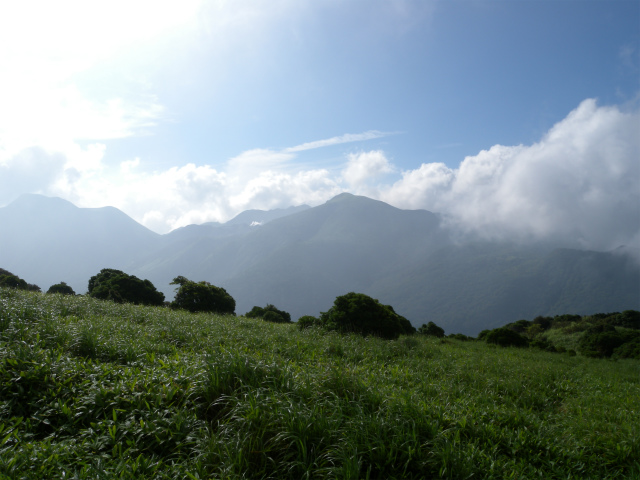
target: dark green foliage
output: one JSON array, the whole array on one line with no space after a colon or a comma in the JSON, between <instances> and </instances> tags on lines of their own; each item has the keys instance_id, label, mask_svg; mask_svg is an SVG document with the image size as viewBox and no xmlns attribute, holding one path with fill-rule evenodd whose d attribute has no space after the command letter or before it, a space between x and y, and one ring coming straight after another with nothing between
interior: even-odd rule
<instances>
[{"instance_id":1,"label":"dark green foliage","mask_svg":"<svg viewBox=\"0 0 640 480\"><path fill-rule=\"evenodd\" d=\"M28 286L27 282L15 275L11 274L5 275L0 276L0 287L27 290Z\"/></svg>"},{"instance_id":2,"label":"dark green foliage","mask_svg":"<svg viewBox=\"0 0 640 480\"><path fill-rule=\"evenodd\" d=\"M515 331L509 328L502 327L490 331L485 337L488 344L495 344L504 347L512 346L517 347L528 347L528 340Z\"/></svg>"},{"instance_id":3,"label":"dark green foliage","mask_svg":"<svg viewBox=\"0 0 640 480\"><path fill-rule=\"evenodd\" d=\"M321 313L320 320L323 327L329 330L335 330L342 333L357 333L365 336L371 335L387 339L396 339L407 330L406 321L389 306L381 304L378 300L361 293L351 292L345 295L336 298L332 307L326 312Z\"/></svg>"},{"instance_id":4,"label":"dark green foliage","mask_svg":"<svg viewBox=\"0 0 640 480\"><path fill-rule=\"evenodd\" d=\"M159 306L163 304L164 300L164 294L158 292L153 284L148 280L142 280L137 277L125 273L119 270L111 269L102 269L100 273L90 278L88 286L88 294L92 297L105 300L110 300L119 303L129 303L154 306Z\"/></svg>"},{"instance_id":5,"label":"dark green foliage","mask_svg":"<svg viewBox=\"0 0 640 480\"><path fill-rule=\"evenodd\" d=\"M627 310L620 313L611 314L602 321L610 325L633 329L640 330L640 312L633 310Z\"/></svg>"},{"instance_id":6,"label":"dark green foliage","mask_svg":"<svg viewBox=\"0 0 640 480\"><path fill-rule=\"evenodd\" d=\"M277 323L291 323L291 317L289 313L278 309L272 304L268 304L266 307L262 308L263 307L254 306L251 311L244 315L248 318L261 318L266 321Z\"/></svg>"},{"instance_id":7,"label":"dark green foliage","mask_svg":"<svg viewBox=\"0 0 640 480\"><path fill-rule=\"evenodd\" d=\"M440 338L444 337L445 333L444 329L438 326L434 322L430 321L426 324L424 324L418 329L418 333L424 335L432 336Z\"/></svg>"},{"instance_id":8,"label":"dark green foliage","mask_svg":"<svg viewBox=\"0 0 640 480\"><path fill-rule=\"evenodd\" d=\"M75 295L75 292L72 287L68 285L64 282L60 282L62 283L52 285L48 290L46 293L49 294L53 294L55 293L69 295Z\"/></svg>"},{"instance_id":9,"label":"dark green foliage","mask_svg":"<svg viewBox=\"0 0 640 480\"><path fill-rule=\"evenodd\" d=\"M451 334L447 336L447 338L456 339L456 340L465 341L469 341L473 340L473 337L470 337L466 335L459 333L455 333L457 334Z\"/></svg>"},{"instance_id":10,"label":"dark green foliage","mask_svg":"<svg viewBox=\"0 0 640 480\"><path fill-rule=\"evenodd\" d=\"M561 328L569 325L576 322L580 322L583 318L579 315L567 314L562 315L554 316L552 326L555 328Z\"/></svg>"},{"instance_id":11,"label":"dark green foliage","mask_svg":"<svg viewBox=\"0 0 640 480\"><path fill-rule=\"evenodd\" d=\"M579 343L580 353L586 356L600 358L610 358L618 348L629 342L634 342L640 337L640 333L632 330L626 331L619 331L614 327L605 323L595 325L586 330ZM624 349L621 352L633 354L635 347L633 346Z\"/></svg>"},{"instance_id":12,"label":"dark green foliage","mask_svg":"<svg viewBox=\"0 0 640 480\"><path fill-rule=\"evenodd\" d=\"M640 336L638 336L633 339L624 343L614 350L612 358L619 359L630 358L640 360Z\"/></svg>"},{"instance_id":13,"label":"dark green foliage","mask_svg":"<svg viewBox=\"0 0 640 480\"><path fill-rule=\"evenodd\" d=\"M486 340L486 338L487 334L492 330L486 329L480 332L477 337L478 340Z\"/></svg>"},{"instance_id":14,"label":"dark green foliage","mask_svg":"<svg viewBox=\"0 0 640 480\"><path fill-rule=\"evenodd\" d=\"M541 329L546 331L547 330L552 326L554 318L550 317L539 316L535 318L534 319L532 323L535 325L540 325Z\"/></svg>"},{"instance_id":15,"label":"dark green foliage","mask_svg":"<svg viewBox=\"0 0 640 480\"><path fill-rule=\"evenodd\" d=\"M212 285L208 282L204 281L197 282L191 281L182 276L174 278L171 285L179 285L176 290L176 294L174 300L171 304L171 308L176 309L183 309L193 313L198 312L206 312L235 315L235 309L236 303L232 296L223 288Z\"/></svg>"},{"instance_id":16,"label":"dark green foliage","mask_svg":"<svg viewBox=\"0 0 640 480\"><path fill-rule=\"evenodd\" d=\"M522 319L508 324L504 327L518 333L522 333L526 332L528 328L532 326L533 322L526 320Z\"/></svg>"},{"instance_id":17,"label":"dark green foliage","mask_svg":"<svg viewBox=\"0 0 640 480\"><path fill-rule=\"evenodd\" d=\"M300 317L297 322L298 328L301 330L315 326L321 326L321 323L319 318L313 316L307 315Z\"/></svg>"}]
</instances>

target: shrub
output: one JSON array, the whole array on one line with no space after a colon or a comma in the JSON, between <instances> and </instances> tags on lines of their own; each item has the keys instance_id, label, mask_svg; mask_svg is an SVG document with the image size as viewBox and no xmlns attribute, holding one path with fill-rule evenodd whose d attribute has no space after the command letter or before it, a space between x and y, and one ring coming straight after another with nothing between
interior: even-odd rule
<instances>
[{"instance_id":1,"label":"shrub","mask_svg":"<svg viewBox=\"0 0 640 480\"><path fill-rule=\"evenodd\" d=\"M528 340L515 331L505 327L501 327L488 332L485 337L488 344L495 344L504 347L510 346L521 347L528 347Z\"/></svg>"},{"instance_id":2,"label":"shrub","mask_svg":"<svg viewBox=\"0 0 640 480\"><path fill-rule=\"evenodd\" d=\"M445 333L444 329L438 326L434 322L430 321L426 324L424 324L418 329L418 333L424 335L432 336L440 338L444 337Z\"/></svg>"},{"instance_id":3,"label":"shrub","mask_svg":"<svg viewBox=\"0 0 640 480\"><path fill-rule=\"evenodd\" d=\"M620 359L629 358L636 359L640 360L640 336L639 336L627 342L615 349L612 358Z\"/></svg>"},{"instance_id":4,"label":"shrub","mask_svg":"<svg viewBox=\"0 0 640 480\"><path fill-rule=\"evenodd\" d=\"M24 290L28 290L28 284L22 279L15 275L11 274L7 274L0 276L0 287L10 288Z\"/></svg>"},{"instance_id":5,"label":"shrub","mask_svg":"<svg viewBox=\"0 0 640 480\"><path fill-rule=\"evenodd\" d=\"M182 276L174 278L171 284L180 286L176 290L176 295L173 302L169 305L174 309L183 309L192 312L207 312L234 315L236 303L232 296L223 288L212 285L207 281L195 282L191 281Z\"/></svg>"},{"instance_id":6,"label":"shrub","mask_svg":"<svg viewBox=\"0 0 640 480\"><path fill-rule=\"evenodd\" d=\"M53 294L55 293L69 295L75 295L75 292L72 287L68 285L64 282L61 282L61 283L50 286L46 293L49 294Z\"/></svg>"},{"instance_id":7,"label":"shrub","mask_svg":"<svg viewBox=\"0 0 640 480\"><path fill-rule=\"evenodd\" d=\"M486 340L486 337L491 330L487 329L485 329L480 332L477 337L478 340Z\"/></svg>"},{"instance_id":8,"label":"shrub","mask_svg":"<svg viewBox=\"0 0 640 480\"><path fill-rule=\"evenodd\" d=\"M469 341L473 340L473 338L466 335L459 333L455 333L457 334L451 334L446 337L462 341Z\"/></svg>"},{"instance_id":9,"label":"shrub","mask_svg":"<svg viewBox=\"0 0 640 480\"><path fill-rule=\"evenodd\" d=\"M534 325L538 325L540 326L542 330L547 330L552 327L553 322L553 318L551 317L537 316L539 317L534 318L532 322Z\"/></svg>"},{"instance_id":10,"label":"shrub","mask_svg":"<svg viewBox=\"0 0 640 480\"><path fill-rule=\"evenodd\" d=\"M507 328L514 331L518 333L522 333L526 331L532 324L533 322L524 319L513 322L506 325L502 328Z\"/></svg>"},{"instance_id":11,"label":"shrub","mask_svg":"<svg viewBox=\"0 0 640 480\"><path fill-rule=\"evenodd\" d=\"M102 269L98 274L90 278L88 286L88 294L92 297L107 300L111 300L118 303L129 303L145 305L158 306L162 305L164 301L164 294L158 292L153 284L148 280L142 280L137 277L125 273L119 270L111 269Z\"/></svg>"},{"instance_id":12,"label":"shrub","mask_svg":"<svg viewBox=\"0 0 640 480\"><path fill-rule=\"evenodd\" d=\"M610 358L616 350L628 342L633 343L636 339L640 337L640 333L633 331L621 332L611 325L605 324L601 324L593 326L586 330L579 342L580 353L588 357L603 358ZM630 354L633 354L634 346L629 347ZM626 348L620 352L627 353Z\"/></svg>"},{"instance_id":13,"label":"shrub","mask_svg":"<svg viewBox=\"0 0 640 480\"><path fill-rule=\"evenodd\" d=\"M633 329L640 330L640 312L633 310L628 310L618 313L610 316L605 319L604 322L610 325Z\"/></svg>"},{"instance_id":14,"label":"shrub","mask_svg":"<svg viewBox=\"0 0 640 480\"><path fill-rule=\"evenodd\" d=\"M308 315L307 315L300 317L297 322L298 328L301 330L315 326L320 326L321 324L320 320L316 317Z\"/></svg>"},{"instance_id":15,"label":"shrub","mask_svg":"<svg viewBox=\"0 0 640 480\"><path fill-rule=\"evenodd\" d=\"M252 308L253 309L244 315L248 318L261 318L266 321L277 323L291 323L291 317L289 313L278 309L272 304L267 304L267 306L263 308L256 306Z\"/></svg>"},{"instance_id":16,"label":"shrub","mask_svg":"<svg viewBox=\"0 0 640 480\"><path fill-rule=\"evenodd\" d=\"M344 333L357 333L364 336L371 335L387 339L396 339L407 330L408 321L399 315L389 306L381 304L378 300L361 293L352 292L336 298L332 307L326 312L321 312L320 321L323 327L329 330L334 330Z\"/></svg>"}]
</instances>

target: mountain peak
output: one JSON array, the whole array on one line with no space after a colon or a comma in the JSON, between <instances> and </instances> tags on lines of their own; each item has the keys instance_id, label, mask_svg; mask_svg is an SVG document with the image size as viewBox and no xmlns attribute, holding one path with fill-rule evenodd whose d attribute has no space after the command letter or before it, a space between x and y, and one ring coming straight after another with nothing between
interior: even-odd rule
<instances>
[{"instance_id":1,"label":"mountain peak","mask_svg":"<svg viewBox=\"0 0 640 480\"><path fill-rule=\"evenodd\" d=\"M50 197L39 194L22 194L5 208L18 209L26 209L30 210L37 209L74 209L78 208L70 202L59 197Z\"/></svg>"}]
</instances>

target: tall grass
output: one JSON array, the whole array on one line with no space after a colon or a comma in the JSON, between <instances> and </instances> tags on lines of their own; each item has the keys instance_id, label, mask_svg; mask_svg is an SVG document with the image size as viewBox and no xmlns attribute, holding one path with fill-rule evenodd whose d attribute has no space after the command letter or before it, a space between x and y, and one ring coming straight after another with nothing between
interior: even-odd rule
<instances>
[{"instance_id":1,"label":"tall grass","mask_svg":"<svg viewBox=\"0 0 640 480\"><path fill-rule=\"evenodd\" d=\"M342 479L377 478L640 478L640 362L631 360L614 362L546 353L534 350L492 348L483 343L412 337L391 341L307 330L240 317L183 313L160 308L121 305L84 298L0 290L0 476L11 478L338 478Z\"/></svg>"}]
</instances>

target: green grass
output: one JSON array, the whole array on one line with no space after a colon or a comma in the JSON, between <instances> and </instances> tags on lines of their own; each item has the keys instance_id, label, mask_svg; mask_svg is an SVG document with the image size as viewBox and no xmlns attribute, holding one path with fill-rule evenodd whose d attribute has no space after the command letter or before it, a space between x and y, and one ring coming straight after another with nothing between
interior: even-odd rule
<instances>
[{"instance_id":1,"label":"green grass","mask_svg":"<svg viewBox=\"0 0 640 480\"><path fill-rule=\"evenodd\" d=\"M393 341L340 335L239 317L183 313L166 309L115 304L86 298L0 290L0 478L225 478L315 479L536 478L640 478L640 361L609 361L548 353L532 349L495 348L482 343L414 336Z\"/></svg>"}]
</instances>

